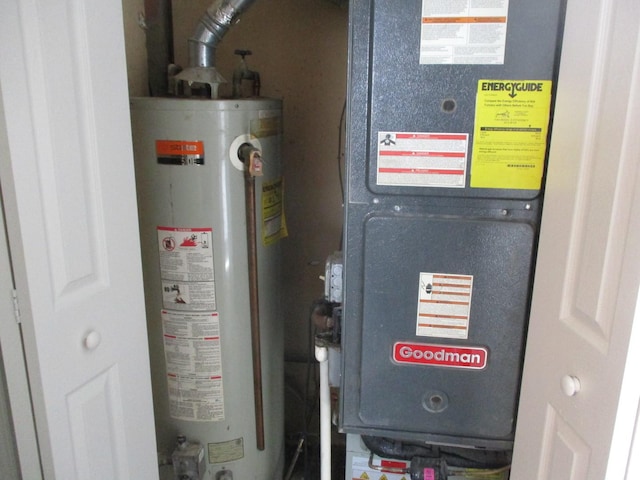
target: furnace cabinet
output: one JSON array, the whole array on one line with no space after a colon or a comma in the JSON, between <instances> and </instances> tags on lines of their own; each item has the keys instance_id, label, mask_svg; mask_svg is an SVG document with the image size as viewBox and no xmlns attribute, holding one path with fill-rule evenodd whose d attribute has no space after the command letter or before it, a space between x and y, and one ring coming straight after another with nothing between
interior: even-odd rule
<instances>
[{"instance_id":1,"label":"furnace cabinet","mask_svg":"<svg viewBox=\"0 0 640 480\"><path fill-rule=\"evenodd\" d=\"M343 432L482 448L508 449L512 447L544 186L544 178L565 4L561 1L533 2L526 0L491 1L355 0L350 3L344 258L344 314L342 326L343 355L340 426Z\"/></svg>"}]
</instances>

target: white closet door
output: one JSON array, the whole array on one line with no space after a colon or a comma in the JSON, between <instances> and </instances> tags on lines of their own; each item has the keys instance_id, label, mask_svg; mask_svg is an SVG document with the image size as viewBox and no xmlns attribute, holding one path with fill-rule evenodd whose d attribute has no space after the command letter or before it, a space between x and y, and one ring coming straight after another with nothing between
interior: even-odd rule
<instances>
[{"instance_id":1,"label":"white closet door","mask_svg":"<svg viewBox=\"0 0 640 480\"><path fill-rule=\"evenodd\" d=\"M10 154L0 159L0 169L13 264L22 316L23 335L43 470L46 479L71 480L158 479L156 456L131 144L121 1L90 0L3 0L0 18L0 86Z\"/></svg>"}]
</instances>

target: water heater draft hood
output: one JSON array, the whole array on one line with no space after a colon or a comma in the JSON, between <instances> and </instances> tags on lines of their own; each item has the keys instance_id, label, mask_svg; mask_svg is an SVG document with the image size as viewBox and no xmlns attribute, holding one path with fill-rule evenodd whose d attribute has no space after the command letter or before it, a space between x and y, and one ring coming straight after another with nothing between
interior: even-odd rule
<instances>
[{"instance_id":1,"label":"water heater draft hood","mask_svg":"<svg viewBox=\"0 0 640 480\"><path fill-rule=\"evenodd\" d=\"M240 15L253 4L255 0L216 0L207 10L199 21L195 31L189 41L189 67L178 74L175 79L190 83L205 83L211 85L211 98L218 98L218 85L227 82L217 71L215 64L215 53L217 46L233 24L238 22Z\"/></svg>"}]
</instances>

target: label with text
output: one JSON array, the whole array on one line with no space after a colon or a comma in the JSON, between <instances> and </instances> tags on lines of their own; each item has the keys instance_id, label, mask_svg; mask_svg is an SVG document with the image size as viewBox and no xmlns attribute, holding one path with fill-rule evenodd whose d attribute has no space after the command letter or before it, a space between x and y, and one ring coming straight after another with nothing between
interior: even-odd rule
<instances>
[{"instance_id":1,"label":"label with text","mask_svg":"<svg viewBox=\"0 0 640 480\"><path fill-rule=\"evenodd\" d=\"M434 344L426 344L406 342L396 342L393 347L393 359L396 363L416 365L422 365L448 367L479 370L485 368L487 364L488 352L486 348L482 347L469 347Z\"/></svg>"}]
</instances>

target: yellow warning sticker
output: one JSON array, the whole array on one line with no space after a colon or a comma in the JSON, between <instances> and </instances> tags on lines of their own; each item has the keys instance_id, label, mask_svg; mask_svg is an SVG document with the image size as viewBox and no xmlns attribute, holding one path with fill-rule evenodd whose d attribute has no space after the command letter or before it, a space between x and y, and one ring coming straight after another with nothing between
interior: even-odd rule
<instances>
[{"instance_id":1,"label":"yellow warning sticker","mask_svg":"<svg viewBox=\"0 0 640 480\"><path fill-rule=\"evenodd\" d=\"M284 179L281 177L273 181L264 183L262 187L262 238L264 246L272 244L283 238L288 236L284 207Z\"/></svg>"},{"instance_id":2,"label":"yellow warning sticker","mask_svg":"<svg viewBox=\"0 0 640 480\"><path fill-rule=\"evenodd\" d=\"M476 101L476 110L471 165L471 174L470 187L477 188L523 189L540 190L546 152L550 112L552 82L548 80L479 80Z\"/></svg>"},{"instance_id":3,"label":"yellow warning sticker","mask_svg":"<svg viewBox=\"0 0 640 480\"><path fill-rule=\"evenodd\" d=\"M279 110L263 110L259 112L259 118L250 120L250 128L251 134L258 138L264 138L277 135L282 133L282 118Z\"/></svg>"}]
</instances>

